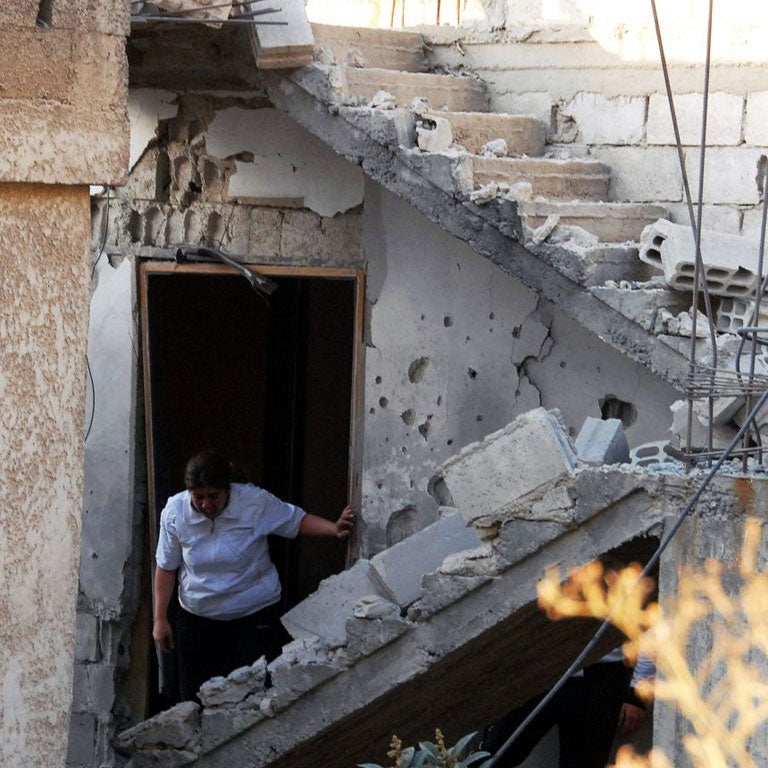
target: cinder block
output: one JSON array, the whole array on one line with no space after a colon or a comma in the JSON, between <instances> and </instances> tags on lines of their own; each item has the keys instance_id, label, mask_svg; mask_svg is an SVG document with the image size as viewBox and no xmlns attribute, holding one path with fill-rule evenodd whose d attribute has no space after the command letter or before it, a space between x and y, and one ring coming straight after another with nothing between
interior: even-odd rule
<instances>
[{"instance_id":1,"label":"cinder block","mask_svg":"<svg viewBox=\"0 0 768 768\"><path fill-rule=\"evenodd\" d=\"M538 408L520 416L504 428L486 437L483 441L471 444L443 465L430 482L430 493L442 497L439 501L448 502L448 495L467 523L493 513L546 483L555 481L577 467L576 453L565 428L557 412Z\"/></svg>"},{"instance_id":2,"label":"cinder block","mask_svg":"<svg viewBox=\"0 0 768 768\"><path fill-rule=\"evenodd\" d=\"M763 91L750 94L747 100L744 135L747 144L763 147L768 146L768 91Z\"/></svg>"},{"instance_id":3,"label":"cinder block","mask_svg":"<svg viewBox=\"0 0 768 768\"><path fill-rule=\"evenodd\" d=\"M754 320L755 301L728 297L724 297L721 301L718 309L716 326L718 331L736 333L738 329L746 325L757 325L761 327L768 327L768 300L761 300L760 310L756 322Z\"/></svg>"},{"instance_id":4,"label":"cinder block","mask_svg":"<svg viewBox=\"0 0 768 768\"><path fill-rule=\"evenodd\" d=\"M609 200L621 201L648 202L653 203L682 200L682 184L676 150L670 147L618 147L604 146L594 148L592 156L608 165L612 170Z\"/></svg>"},{"instance_id":5,"label":"cinder block","mask_svg":"<svg viewBox=\"0 0 768 768\"><path fill-rule=\"evenodd\" d=\"M658 441L643 444L635 447L630 452L630 462L633 466L644 467L660 465L661 466L668 466L675 471L684 467L683 463L672 456L668 451L668 441Z\"/></svg>"},{"instance_id":6,"label":"cinder block","mask_svg":"<svg viewBox=\"0 0 768 768\"><path fill-rule=\"evenodd\" d=\"M83 768L92 766L94 752L96 728L96 716L89 713L72 713L70 719L68 745L66 762L69 768Z\"/></svg>"},{"instance_id":7,"label":"cinder block","mask_svg":"<svg viewBox=\"0 0 768 768\"><path fill-rule=\"evenodd\" d=\"M757 281L757 249L755 244L744 238L703 229L700 243L704 274L710 293L722 296L743 297L753 294ZM661 218L642 232L639 256L641 260L663 270L667 283L675 289L690 291L694 283L695 257L695 239L690 227L674 224ZM768 272L768 263L763 270Z\"/></svg>"},{"instance_id":8,"label":"cinder block","mask_svg":"<svg viewBox=\"0 0 768 768\"><path fill-rule=\"evenodd\" d=\"M94 662L99 660L99 621L94 615L82 612L76 614L75 662L81 661Z\"/></svg>"},{"instance_id":9,"label":"cinder block","mask_svg":"<svg viewBox=\"0 0 768 768\"><path fill-rule=\"evenodd\" d=\"M627 145L639 144L643 138L645 118L645 98L635 97L627 97L607 98L601 94L580 92L574 98L560 106L559 113L573 118L576 122L580 140L588 144Z\"/></svg>"},{"instance_id":10,"label":"cinder block","mask_svg":"<svg viewBox=\"0 0 768 768\"><path fill-rule=\"evenodd\" d=\"M743 146L730 148L716 147L707 149L706 156L703 198L705 203L738 205L757 205L761 200L756 178L758 166L763 150L756 148ZM696 147L686 151L685 162L692 192L695 196L698 189L699 163L699 151Z\"/></svg>"},{"instance_id":11,"label":"cinder block","mask_svg":"<svg viewBox=\"0 0 768 768\"><path fill-rule=\"evenodd\" d=\"M403 608L415 601L421 595L421 581L424 574L437 570L445 557L451 554L479 546L480 541L474 529L466 527L459 512L454 512L373 557L371 561L374 576L379 577L382 591L391 595L391 599Z\"/></svg>"},{"instance_id":12,"label":"cinder block","mask_svg":"<svg viewBox=\"0 0 768 768\"><path fill-rule=\"evenodd\" d=\"M741 143L742 116L744 105L743 96L722 92L709 93L707 128L707 146L734 146ZM703 98L701 93L675 94L675 106L682 144L696 146L700 144L701 138ZM652 94L649 101L647 129L647 141L649 145L675 145L675 138L666 94Z\"/></svg>"},{"instance_id":13,"label":"cinder block","mask_svg":"<svg viewBox=\"0 0 768 768\"><path fill-rule=\"evenodd\" d=\"M575 445L579 460L593 465L629 463L629 447L623 429L623 425L620 419L603 419L588 417L585 421L577 438Z\"/></svg>"},{"instance_id":14,"label":"cinder block","mask_svg":"<svg viewBox=\"0 0 768 768\"><path fill-rule=\"evenodd\" d=\"M316 591L281 617L282 624L294 639L303 638L319 637L330 646L337 647L346 644L346 619L353 616L355 601L367 595L377 595L390 599L381 588L370 561L364 559L358 561L352 568L323 580Z\"/></svg>"}]
</instances>

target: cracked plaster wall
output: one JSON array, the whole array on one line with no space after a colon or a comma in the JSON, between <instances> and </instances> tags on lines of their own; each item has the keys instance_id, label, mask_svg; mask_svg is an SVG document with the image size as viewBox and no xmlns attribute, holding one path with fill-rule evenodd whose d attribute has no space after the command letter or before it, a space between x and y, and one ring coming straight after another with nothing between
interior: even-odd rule
<instances>
[{"instance_id":1,"label":"cracked plaster wall","mask_svg":"<svg viewBox=\"0 0 768 768\"><path fill-rule=\"evenodd\" d=\"M5 768L63 765L66 751L75 627L75 603L82 495L82 452L87 300L88 187L0 184L0 307L0 401L3 405L0 435L0 490L3 496L0 559L0 762Z\"/></svg>"},{"instance_id":2,"label":"cracked plaster wall","mask_svg":"<svg viewBox=\"0 0 768 768\"><path fill-rule=\"evenodd\" d=\"M631 444L666 438L671 418L669 407L679 393L587 332L550 304L540 302L532 291L441 231L402 201L372 182L366 185L364 213L364 243L367 261L368 299L371 305L367 340L363 471L364 555L378 551L434 521L438 511L426 488L435 467L467 444L501 428L518 415L537 406L561 409L572 434L576 434L588 416L601 417L601 401L610 395L634 406L635 419L626 432Z\"/></svg>"}]
</instances>

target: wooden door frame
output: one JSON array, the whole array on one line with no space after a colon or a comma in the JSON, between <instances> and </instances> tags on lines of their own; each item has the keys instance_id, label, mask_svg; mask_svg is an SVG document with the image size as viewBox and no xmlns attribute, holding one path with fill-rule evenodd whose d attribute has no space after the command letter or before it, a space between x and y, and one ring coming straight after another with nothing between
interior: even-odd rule
<instances>
[{"instance_id":1,"label":"wooden door frame","mask_svg":"<svg viewBox=\"0 0 768 768\"><path fill-rule=\"evenodd\" d=\"M354 280L354 303L353 356L350 413L348 483L348 498L353 507L358 508L361 498L362 420L364 392L364 346L363 339L365 276L363 270L354 268L285 266L254 264L246 264L247 268L266 276L346 280ZM154 452L152 422L153 418L150 373L151 367L149 337L148 280L153 275L201 275L206 276L229 275L238 276L238 271L232 267L216 264L178 264L174 262L154 261L144 261L139 264L139 279L146 441L147 474L149 511L149 543L153 566L157 542L157 512L155 501L154 470ZM349 538L346 561L347 568L356 560L359 549L355 535Z\"/></svg>"}]
</instances>

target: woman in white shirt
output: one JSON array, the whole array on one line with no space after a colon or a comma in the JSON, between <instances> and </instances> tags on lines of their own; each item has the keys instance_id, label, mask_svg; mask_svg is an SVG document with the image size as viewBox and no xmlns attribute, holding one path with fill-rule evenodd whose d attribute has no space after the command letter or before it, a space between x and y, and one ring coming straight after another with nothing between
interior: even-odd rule
<instances>
[{"instance_id":1,"label":"woman in white shirt","mask_svg":"<svg viewBox=\"0 0 768 768\"><path fill-rule=\"evenodd\" d=\"M191 457L185 471L186 490L171 497L162 511L155 569L153 637L162 651L176 650L182 700L193 700L202 682L214 676L224 675L265 655L269 660L279 654L285 634L279 623L280 584L277 572L269 557L267 537L274 534L289 538L304 535L346 538L353 526L354 515L348 505L335 523L308 513L253 485L234 482L231 463L219 453L203 452ZM168 619L168 606L178 577L179 609L174 632Z\"/></svg>"}]
</instances>

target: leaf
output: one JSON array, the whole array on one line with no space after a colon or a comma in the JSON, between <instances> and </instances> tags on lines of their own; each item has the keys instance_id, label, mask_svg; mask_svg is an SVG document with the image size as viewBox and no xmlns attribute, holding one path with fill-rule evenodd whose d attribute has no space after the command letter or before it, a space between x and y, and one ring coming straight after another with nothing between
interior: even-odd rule
<instances>
[{"instance_id":1,"label":"leaf","mask_svg":"<svg viewBox=\"0 0 768 768\"><path fill-rule=\"evenodd\" d=\"M436 745L430 742L419 742L419 746L422 751L426 753L431 757L438 763L440 758Z\"/></svg>"},{"instance_id":2,"label":"leaf","mask_svg":"<svg viewBox=\"0 0 768 768\"><path fill-rule=\"evenodd\" d=\"M400 757L398 761L398 768L410 768L412 762L414 758L415 752L415 747L409 747L402 750Z\"/></svg>"},{"instance_id":3,"label":"leaf","mask_svg":"<svg viewBox=\"0 0 768 768\"><path fill-rule=\"evenodd\" d=\"M479 752L474 752L467 756L463 761L466 768L470 768L476 764L486 760L491 757L490 753L486 751L477 751Z\"/></svg>"},{"instance_id":4,"label":"leaf","mask_svg":"<svg viewBox=\"0 0 768 768\"><path fill-rule=\"evenodd\" d=\"M462 737L450 750L449 755L459 758L462 754L470 742L474 739L478 732L473 732Z\"/></svg>"}]
</instances>

